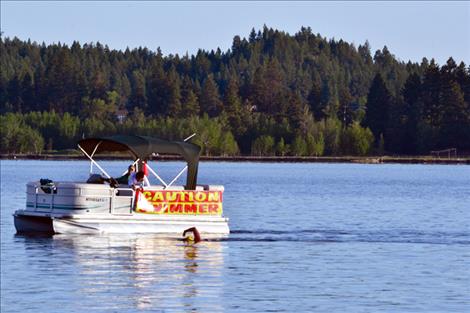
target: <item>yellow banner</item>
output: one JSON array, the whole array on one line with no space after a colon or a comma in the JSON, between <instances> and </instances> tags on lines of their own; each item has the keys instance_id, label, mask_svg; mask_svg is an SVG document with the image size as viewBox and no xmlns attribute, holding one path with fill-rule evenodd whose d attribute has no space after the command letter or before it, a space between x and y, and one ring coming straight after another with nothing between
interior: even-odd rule
<instances>
[{"instance_id":1,"label":"yellow banner","mask_svg":"<svg viewBox=\"0 0 470 313\"><path fill-rule=\"evenodd\" d=\"M135 210L140 213L159 214L184 215L222 215L223 210L222 203L223 191L198 191L186 190L182 191L164 190L144 190L136 192L136 205Z\"/></svg>"}]
</instances>

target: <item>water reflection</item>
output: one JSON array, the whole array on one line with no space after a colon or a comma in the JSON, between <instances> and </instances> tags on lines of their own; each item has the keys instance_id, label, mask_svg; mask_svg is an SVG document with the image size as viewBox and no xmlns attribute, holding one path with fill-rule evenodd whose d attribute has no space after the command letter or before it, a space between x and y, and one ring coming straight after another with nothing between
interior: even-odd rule
<instances>
[{"instance_id":1,"label":"water reflection","mask_svg":"<svg viewBox=\"0 0 470 313\"><path fill-rule=\"evenodd\" d=\"M219 312L224 309L215 300L221 297L223 283L222 274L223 262L223 242L213 241L203 241L194 246L174 239L165 239L154 235L74 236L57 235L47 238L16 237L17 241L23 241L27 259L33 260L31 266L36 267L39 258L43 264L39 268L59 277L58 284L71 284L75 287L63 286L64 294L59 296L80 299L81 305L94 304L105 309L118 310L153 310L203 312ZM68 282L60 281L61 275L66 275ZM67 296L67 287L73 293Z\"/></svg>"}]
</instances>

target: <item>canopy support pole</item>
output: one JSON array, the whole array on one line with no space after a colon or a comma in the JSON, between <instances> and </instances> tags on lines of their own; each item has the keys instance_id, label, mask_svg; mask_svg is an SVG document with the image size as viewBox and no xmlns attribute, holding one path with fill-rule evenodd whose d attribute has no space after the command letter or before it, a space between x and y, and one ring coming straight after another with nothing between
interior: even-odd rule
<instances>
[{"instance_id":1,"label":"canopy support pole","mask_svg":"<svg viewBox=\"0 0 470 313\"><path fill-rule=\"evenodd\" d=\"M152 174L165 186L166 189L168 186L164 180L150 167L148 163L147 164L147 169L149 169Z\"/></svg>"},{"instance_id":2,"label":"canopy support pole","mask_svg":"<svg viewBox=\"0 0 470 313\"><path fill-rule=\"evenodd\" d=\"M98 167L101 171L101 172L107 176L107 178L111 178L112 177L108 174L107 173L100 165L93 160L91 156L87 154L85 150L79 145L78 144L78 148L89 158L92 163Z\"/></svg>"},{"instance_id":3,"label":"canopy support pole","mask_svg":"<svg viewBox=\"0 0 470 313\"><path fill-rule=\"evenodd\" d=\"M193 133L193 134L189 136L185 139L182 141L186 142L190 139L196 135L196 133Z\"/></svg>"},{"instance_id":4,"label":"canopy support pole","mask_svg":"<svg viewBox=\"0 0 470 313\"><path fill-rule=\"evenodd\" d=\"M96 151L101 143L103 142L101 140L95 147L95 148L92 153L91 156L92 158L96 152Z\"/></svg>"},{"instance_id":5,"label":"canopy support pole","mask_svg":"<svg viewBox=\"0 0 470 313\"><path fill-rule=\"evenodd\" d=\"M185 171L187 170L188 166L185 166L173 180L167 185L165 189L168 187L170 187L184 172Z\"/></svg>"},{"instance_id":6,"label":"canopy support pole","mask_svg":"<svg viewBox=\"0 0 470 313\"><path fill-rule=\"evenodd\" d=\"M101 140L95 147L91 155L90 160L93 157L97 150L99 146L102 142ZM93 171L93 162L90 162L90 175Z\"/></svg>"}]
</instances>

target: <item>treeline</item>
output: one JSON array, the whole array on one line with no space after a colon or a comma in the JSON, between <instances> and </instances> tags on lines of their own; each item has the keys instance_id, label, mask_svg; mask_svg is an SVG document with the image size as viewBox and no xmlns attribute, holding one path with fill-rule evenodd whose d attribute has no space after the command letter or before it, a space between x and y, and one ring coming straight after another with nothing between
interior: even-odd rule
<instances>
[{"instance_id":1,"label":"treeline","mask_svg":"<svg viewBox=\"0 0 470 313\"><path fill-rule=\"evenodd\" d=\"M87 134L91 137L96 136L105 136L115 134L134 134L155 136L172 140L180 140L193 133L198 133L191 141L203 147L202 154L207 155L218 155L227 156L240 154L240 148L230 129L230 124L227 118L222 116L211 118L205 113L202 117L194 116L183 118L159 117L151 118L147 117L140 111L136 109L133 115L121 123L93 117L83 120L68 113L60 114L53 112L7 113L0 116L0 123L2 127L2 135L0 143L0 150L5 153L41 153L44 149L49 150L74 148L77 141ZM250 151L252 155L269 155L320 156L325 154L336 155L363 155L368 153L373 143L373 135L369 129L365 129L357 123L353 123L350 127L343 128L337 119L329 119L316 122L307 110L306 125L307 129L305 137L291 128L286 118L280 125L275 119L264 114L256 113L250 114L247 119L247 137L255 138L251 143Z\"/></svg>"},{"instance_id":2,"label":"treeline","mask_svg":"<svg viewBox=\"0 0 470 313\"><path fill-rule=\"evenodd\" d=\"M116 134L143 134L180 140L195 131L198 135L192 140L204 148L204 154L221 155L245 154L260 155L332 155L380 153L423 154L435 149L453 147L470 150L470 69L462 62L458 65L451 57L442 67L424 58L420 64L399 62L385 47L372 56L367 42L357 47L341 40L328 40L306 28L292 35L265 27L257 33L254 28L247 39L235 36L231 50L201 51L192 56L162 55L158 48L155 53L145 48L121 51L111 50L99 43L81 45L76 41L70 46L60 44L48 45L22 41L18 39L0 38L0 105L2 130L1 151L12 153L75 148L75 141L83 137Z\"/></svg>"}]
</instances>

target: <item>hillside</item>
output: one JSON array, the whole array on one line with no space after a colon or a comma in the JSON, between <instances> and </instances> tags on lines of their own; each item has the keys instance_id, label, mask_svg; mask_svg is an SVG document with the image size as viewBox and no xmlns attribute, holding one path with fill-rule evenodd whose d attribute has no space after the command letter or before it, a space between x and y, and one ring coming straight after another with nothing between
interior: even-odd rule
<instances>
[{"instance_id":1,"label":"hillside","mask_svg":"<svg viewBox=\"0 0 470 313\"><path fill-rule=\"evenodd\" d=\"M119 133L145 134L180 140L195 131L198 135L192 141L203 146L205 155L363 155L373 153L406 154L427 154L431 150L454 147L461 151L470 149L470 68L463 63L456 63L451 57L443 67L425 59L419 64L397 60L386 47L372 54L367 42L357 47L346 42L326 39L306 28L293 35L265 27L259 31L252 30L248 38L234 37L232 48L226 52L201 50L194 56L163 55L144 48L122 51L112 50L101 44L44 45L18 39L0 38L0 106L2 133L0 149L2 153L35 152L73 148L76 140L85 136L95 136Z\"/></svg>"}]
</instances>

